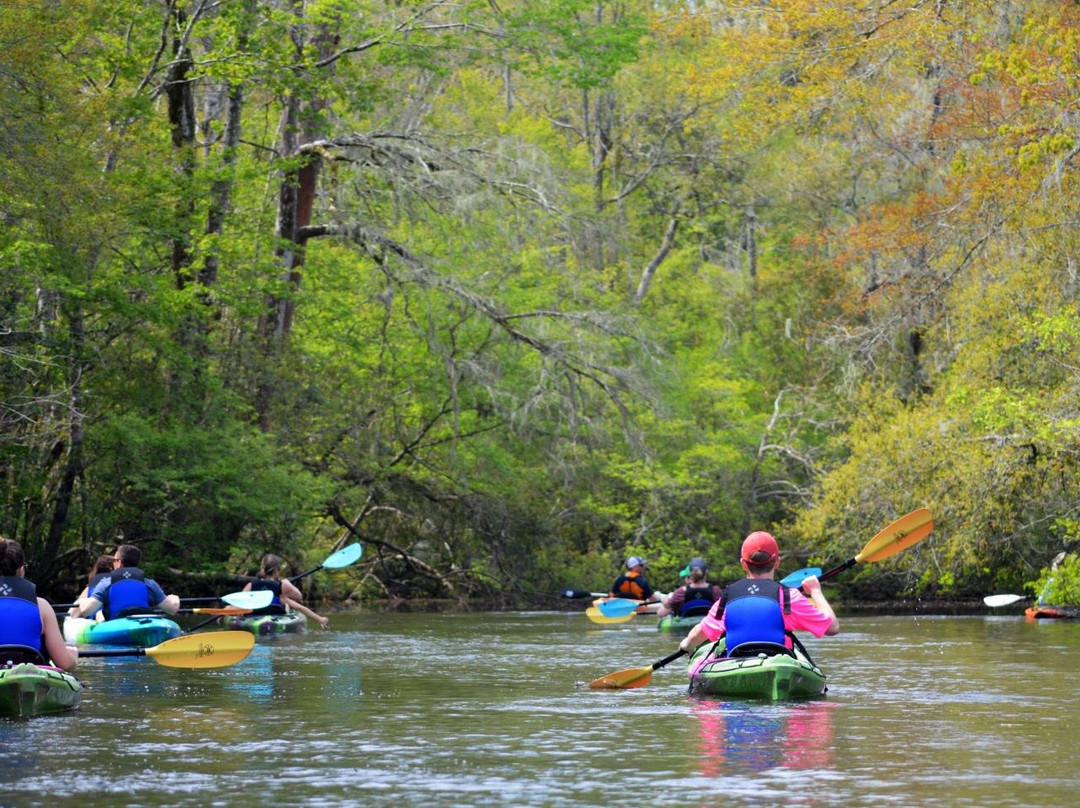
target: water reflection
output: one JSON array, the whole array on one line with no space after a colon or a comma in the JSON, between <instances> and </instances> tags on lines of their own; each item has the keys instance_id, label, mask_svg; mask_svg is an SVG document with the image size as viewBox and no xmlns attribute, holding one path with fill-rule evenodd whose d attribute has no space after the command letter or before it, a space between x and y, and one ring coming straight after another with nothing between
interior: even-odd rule
<instances>
[{"instance_id":1,"label":"water reflection","mask_svg":"<svg viewBox=\"0 0 1080 808\"><path fill-rule=\"evenodd\" d=\"M795 704L770 704L693 699L690 703L691 712L697 720L699 774L710 777L720 777L735 774L752 774L779 767L791 769L826 768L830 766L833 746L832 713L837 704L819 700Z\"/></svg>"}]
</instances>

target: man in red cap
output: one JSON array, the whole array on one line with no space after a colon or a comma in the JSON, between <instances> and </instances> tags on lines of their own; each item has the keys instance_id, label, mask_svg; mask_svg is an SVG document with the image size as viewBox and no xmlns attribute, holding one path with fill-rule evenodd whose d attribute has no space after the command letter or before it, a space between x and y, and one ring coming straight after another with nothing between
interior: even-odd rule
<instances>
[{"instance_id":1,"label":"man in red cap","mask_svg":"<svg viewBox=\"0 0 1080 808\"><path fill-rule=\"evenodd\" d=\"M704 641L715 641L724 635L726 653L730 654L740 644L751 642L768 642L792 648L791 632L804 629L817 637L837 634L840 630L838 620L823 593L817 577L808 577L801 585L802 592L782 586L773 579L780 560L779 548L774 537L765 531L756 531L747 536L742 545L740 560L747 577L728 586L705 618L680 644L680 649L691 652Z\"/></svg>"}]
</instances>

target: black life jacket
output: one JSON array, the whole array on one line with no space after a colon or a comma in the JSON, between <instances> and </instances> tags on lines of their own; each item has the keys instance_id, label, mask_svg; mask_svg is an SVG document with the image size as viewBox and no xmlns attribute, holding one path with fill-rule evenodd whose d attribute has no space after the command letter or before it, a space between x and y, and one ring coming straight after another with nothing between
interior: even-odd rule
<instances>
[{"instance_id":1,"label":"black life jacket","mask_svg":"<svg viewBox=\"0 0 1080 808\"><path fill-rule=\"evenodd\" d=\"M266 607L252 611L252 614L258 615L267 614L286 614L286 609L281 599L282 587L281 581L271 579L259 578L251 582L250 591L263 591L268 590L273 593L273 598L270 604Z\"/></svg>"},{"instance_id":2,"label":"black life jacket","mask_svg":"<svg viewBox=\"0 0 1080 808\"><path fill-rule=\"evenodd\" d=\"M706 583L706 586L694 587L688 584L684 587L685 595L679 614L683 617L706 615L715 601L713 586Z\"/></svg>"}]
</instances>

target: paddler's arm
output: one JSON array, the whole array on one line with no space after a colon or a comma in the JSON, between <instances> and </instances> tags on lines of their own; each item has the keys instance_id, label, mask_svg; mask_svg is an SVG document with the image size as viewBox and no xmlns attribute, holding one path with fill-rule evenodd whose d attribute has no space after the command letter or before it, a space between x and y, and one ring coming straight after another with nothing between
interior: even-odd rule
<instances>
[{"instance_id":1,"label":"paddler's arm","mask_svg":"<svg viewBox=\"0 0 1080 808\"><path fill-rule=\"evenodd\" d=\"M820 582L816 576L805 578L800 587L806 596L822 614L832 619L824 634L830 636L838 634L840 630L838 620L831 606L828 602L823 593Z\"/></svg>"},{"instance_id":2,"label":"paddler's arm","mask_svg":"<svg viewBox=\"0 0 1080 808\"><path fill-rule=\"evenodd\" d=\"M69 616L74 617L88 617L94 614L101 609L103 605L102 601L89 596L84 598L79 598L74 608L69 611Z\"/></svg>"},{"instance_id":3,"label":"paddler's arm","mask_svg":"<svg viewBox=\"0 0 1080 808\"><path fill-rule=\"evenodd\" d=\"M687 636L679 643L679 649L691 653L707 639L700 623L691 628Z\"/></svg>"},{"instance_id":4,"label":"paddler's arm","mask_svg":"<svg viewBox=\"0 0 1080 808\"><path fill-rule=\"evenodd\" d=\"M306 606L288 597L283 595L282 600L285 605L292 609L300 612L319 623L320 626L324 628L328 625L329 619L318 614Z\"/></svg>"},{"instance_id":5,"label":"paddler's arm","mask_svg":"<svg viewBox=\"0 0 1080 808\"><path fill-rule=\"evenodd\" d=\"M49 603L44 598L37 598L42 624L45 651L47 655L55 665L67 671L73 670L77 666L78 654L76 647L66 645L60 632L59 625L55 612Z\"/></svg>"}]
</instances>

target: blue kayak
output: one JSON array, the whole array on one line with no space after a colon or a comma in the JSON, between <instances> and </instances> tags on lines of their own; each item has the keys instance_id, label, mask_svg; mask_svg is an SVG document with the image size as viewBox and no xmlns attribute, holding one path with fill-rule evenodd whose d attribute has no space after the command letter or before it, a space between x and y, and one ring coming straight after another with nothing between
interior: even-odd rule
<instances>
[{"instance_id":1,"label":"blue kayak","mask_svg":"<svg viewBox=\"0 0 1080 808\"><path fill-rule=\"evenodd\" d=\"M138 615L97 622L91 618L79 618L65 617L63 627L63 633L66 642L78 645L114 645L134 647L153 647L167 640L179 637L182 632L181 627L171 619L160 615Z\"/></svg>"}]
</instances>

